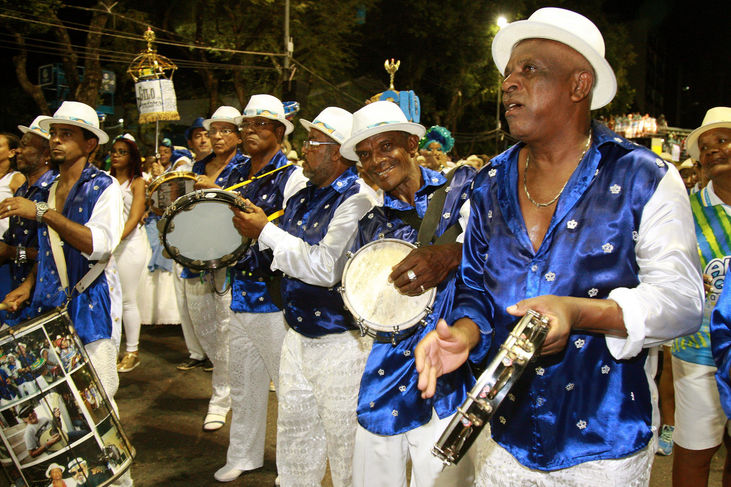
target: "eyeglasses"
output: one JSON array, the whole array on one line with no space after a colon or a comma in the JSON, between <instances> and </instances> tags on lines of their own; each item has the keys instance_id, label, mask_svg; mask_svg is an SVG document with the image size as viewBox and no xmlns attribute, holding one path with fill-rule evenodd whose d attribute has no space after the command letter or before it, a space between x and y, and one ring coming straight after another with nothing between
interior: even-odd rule
<instances>
[{"instance_id":1,"label":"eyeglasses","mask_svg":"<svg viewBox=\"0 0 731 487\"><path fill-rule=\"evenodd\" d=\"M249 120L241 122L241 127L244 131L249 128L253 128L254 130L258 130L268 125L272 125L278 122L268 121L258 121L256 120L254 121Z\"/></svg>"},{"instance_id":2,"label":"eyeglasses","mask_svg":"<svg viewBox=\"0 0 731 487\"><path fill-rule=\"evenodd\" d=\"M322 145L338 145L338 143L337 142L325 141L305 140L303 144L303 149L306 149L315 148Z\"/></svg>"},{"instance_id":3,"label":"eyeglasses","mask_svg":"<svg viewBox=\"0 0 731 487\"><path fill-rule=\"evenodd\" d=\"M207 131L210 136L214 136L219 133L224 136L232 134L238 131L236 129L226 128L225 128L220 129L212 128Z\"/></svg>"},{"instance_id":4,"label":"eyeglasses","mask_svg":"<svg viewBox=\"0 0 731 487\"><path fill-rule=\"evenodd\" d=\"M129 154L129 151L124 149L112 149L110 152L111 155L117 155L124 156Z\"/></svg>"}]
</instances>

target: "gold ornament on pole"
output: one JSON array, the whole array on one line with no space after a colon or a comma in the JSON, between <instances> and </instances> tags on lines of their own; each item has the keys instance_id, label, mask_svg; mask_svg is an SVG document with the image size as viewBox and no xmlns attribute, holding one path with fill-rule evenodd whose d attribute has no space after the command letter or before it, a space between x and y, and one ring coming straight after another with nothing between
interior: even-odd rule
<instances>
[{"instance_id":1,"label":"gold ornament on pole","mask_svg":"<svg viewBox=\"0 0 731 487\"><path fill-rule=\"evenodd\" d=\"M154 47L155 35L149 26L144 35L144 39L147 43L147 49L139 54L130 64L127 72L134 79L139 115L139 123L147 123L180 119L177 109L176 98L172 78L177 67L170 59L157 53Z\"/></svg>"},{"instance_id":2,"label":"gold ornament on pole","mask_svg":"<svg viewBox=\"0 0 731 487\"><path fill-rule=\"evenodd\" d=\"M375 95L366 100L366 104L378 101L389 101L397 104L404 113L409 121L418 123L420 120L420 100L413 90L404 91L395 89L394 82L395 75L400 66L400 60L391 59L386 59L384 63L384 67L390 78L389 89Z\"/></svg>"},{"instance_id":3,"label":"gold ornament on pole","mask_svg":"<svg viewBox=\"0 0 731 487\"><path fill-rule=\"evenodd\" d=\"M390 79L389 90L395 90L394 84L394 80L395 74L398 70L400 66L400 60L393 61L394 59L389 60L387 59L384 64L384 68L390 74Z\"/></svg>"}]
</instances>

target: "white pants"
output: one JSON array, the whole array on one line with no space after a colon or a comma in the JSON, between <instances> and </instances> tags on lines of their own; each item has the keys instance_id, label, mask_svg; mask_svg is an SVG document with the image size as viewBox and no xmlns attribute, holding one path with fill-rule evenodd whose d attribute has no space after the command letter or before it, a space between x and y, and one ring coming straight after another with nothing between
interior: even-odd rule
<instances>
[{"instance_id":1,"label":"white pants","mask_svg":"<svg viewBox=\"0 0 731 487\"><path fill-rule=\"evenodd\" d=\"M273 313L232 313L230 331L230 355L233 359L230 368L232 418L230 430L230 441L227 453L227 466L243 470L252 470L263 466L264 455L269 382L273 381L278 392L279 388L279 367L282 345L287 329L282 312Z\"/></svg>"},{"instance_id":2,"label":"white pants","mask_svg":"<svg viewBox=\"0 0 731 487\"><path fill-rule=\"evenodd\" d=\"M481 434L475 443L478 470L475 487L512 487L516 486L555 487L645 487L649 485L652 466L656 449L656 440L652 438L649 445L633 455L620 459L598 460L585 462L568 468L552 471L533 470L524 466L486 434Z\"/></svg>"},{"instance_id":3,"label":"white pants","mask_svg":"<svg viewBox=\"0 0 731 487\"><path fill-rule=\"evenodd\" d=\"M688 362L673 356L672 365L675 400L675 430L673 434L673 441L683 448L691 450L703 450L718 446L722 443L728 420L721 406L719 393L715 378L716 367Z\"/></svg>"},{"instance_id":4,"label":"white pants","mask_svg":"<svg viewBox=\"0 0 731 487\"><path fill-rule=\"evenodd\" d=\"M405 487L407 483L407 464L410 458L412 465L410 487L451 487L472 486L474 478L474 466L470 452L457 464L445 468L440 460L431 453L432 448L448 425L453 415L440 420L434 411L431 419L428 423L407 432L390 436L377 435L368 431L360 425L357 427L353 471L353 486L358 487Z\"/></svg>"},{"instance_id":5,"label":"white pants","mask_svg":"<svg viewBox=\"0 0 731 487\"><path fill-rule=\"evenodd\" d=\"M127 352L134 352L138 350L141 324L141 319L137 301L138 284L145 269L147 241L144 231L135 230L129 237L120 243L114 253L117 264L122 290L122 301L123 307L122 318L125 335Z\"/></svg>"},{"instance_id":6,"label":"white pants","mask_svg":"<svg viewBox=\"0 0 731 487\"><path fill-rule=\"evenodd\" d=\"M191 359L202 360L206 357L205 353L193 329L192 321L188 311L188 306L185 291L184 280L179 276L183 269L178 263L174 263L173 272L174 275L173 280L175 293L175 297L180 317L181 327L185 343Z\"/></svg>"},{"instance_id":7,"label":"white pants","mask_svg":"<svg viewBox=\"0 0 731 487\"><path fill-rule=\"evenodd\" d=\"M282 346L278 392L277 449L277 468L281 486L321 486L329 459L333 487L344 487L352 485L352 466L357 420L356 408L360 382L372 341L368 338L361 338L358 332L354 331L332 334L317 338L308 338L291 329L287 333Z\"/></svg>"},{"instance_id":8,"label":"white pants","mask_svg":"<svg viewBox=\"0 0 731 487\"><path fill-rule=\"evenodd\" d=\"M204 279L203 283L199 277L182 280L187 311L193 325L194 332L205 353L211 361L214 367L212 375L212 393L208 408L208 413L226 415L230 409L231 403L229 381L229 329L231 312L230 307L231 295L229 291L222 296L215 292L209 274ZM214 272L216 288L220 290L224 286L226 278L226 269L220 269Z\"/></svg>"},{"instance_id":9,"label":"white pants","mask_svg":"<svg viewBox=\"0 0 731 487\"><path fill-rule=\"evenodd\" d=\"M114 396L119 388L119 380L116 366L117 360L117 349L112 339L101 339L88 344L84 347L89 357L91 363L111 403L111 406L119 417L119 411ZM133 483L131 476L131 472L129 469L110 486L117 487L131 487Z\"/></svg>"}]
</instances>

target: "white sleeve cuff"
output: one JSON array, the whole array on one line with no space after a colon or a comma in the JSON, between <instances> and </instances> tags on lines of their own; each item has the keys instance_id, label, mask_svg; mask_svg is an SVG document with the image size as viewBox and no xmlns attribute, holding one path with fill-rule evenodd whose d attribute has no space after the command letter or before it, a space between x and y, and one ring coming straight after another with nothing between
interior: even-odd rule
<instances>
[{"instance_id":1,"label":"white sleeve cuff","mask_svg":"<svg viewBox=\"0 0 731 487\"><path fill-rule=\"evenodd\" d=\"M613 357L618 360L633 358L641 352L645 343L646 334L645 329L645 323L647 319L647 309L636 298L638 297L630 289L624 288L618 288L611 291L608 296L608 299L615 300L622 310L624 323L627 333L627 337L621 337L605 335L605 340L608 348Z\"/></svg>"},{"instance_id":2,"label":"white sleeve cuff","mask_svg":"<svg viewBox=\"0 0 731 487\"><path fill-rule=\"evenodd\" d=\"M258 238L259 244L259 248L263 250L264 249L269 248L276 251L277 243L280 242L289 235L289 234L271 222L268 222L262 230Z\"/></svg>"},{"instance_id":3,"label":"white sleeve cuff","mask_svg":"<svg viewBox=\"0 0 731 487\"><path fill-rule=\"evenodd\" d=\"M94 261L100 260L105 257L110 255L112 253L107 251L111 245L107 242L105 233L102 229L95 227L86 227L90 229L92 236L92 241L93 249L92 253L88 255L82 252L82 254L87 260Z\"/></svg>"}]
</instances>

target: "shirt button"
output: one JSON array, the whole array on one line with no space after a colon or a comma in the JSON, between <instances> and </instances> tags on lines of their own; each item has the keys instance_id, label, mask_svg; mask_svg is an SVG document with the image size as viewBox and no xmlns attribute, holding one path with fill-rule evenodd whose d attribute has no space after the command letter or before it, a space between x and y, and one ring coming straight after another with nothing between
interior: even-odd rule
<instances>
[{"instance_id":1,"label":"shirt button","mask_svg":"<svg viewBox=\"0 0 731 487\"><path fill-rule=\"evenodd\" d=\"M536 272L538 270L538 266L534 264L534 265L531 266L531 271Z\"/></svg>"}]
</instances>

